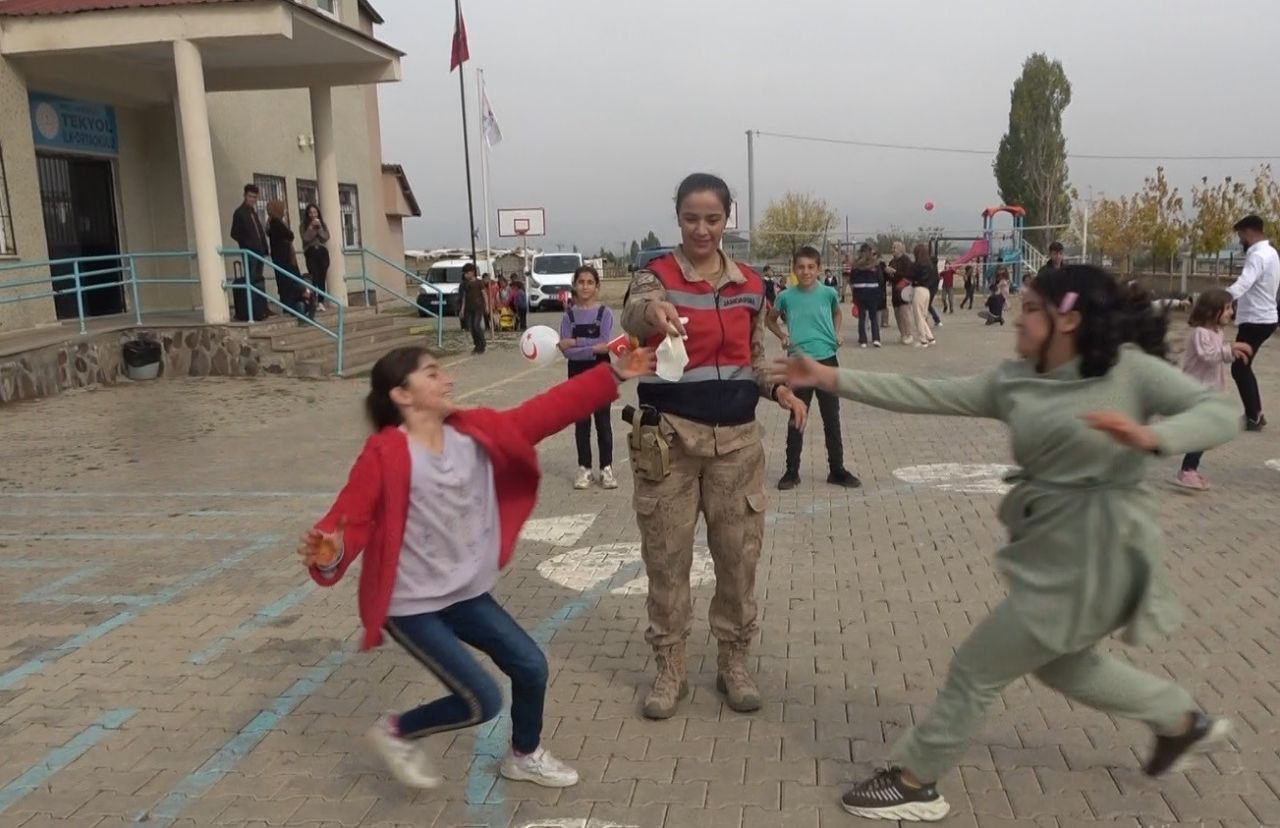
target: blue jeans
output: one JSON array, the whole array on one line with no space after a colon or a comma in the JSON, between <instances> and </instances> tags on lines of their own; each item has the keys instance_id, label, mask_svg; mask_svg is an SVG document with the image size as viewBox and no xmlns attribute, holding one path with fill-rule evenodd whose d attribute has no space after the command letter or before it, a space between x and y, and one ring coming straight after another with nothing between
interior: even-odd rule
<instances>
[{"instance_id":1,"label":"blue jeans","mask_svg":"<svg viewBox=\"0 0 1280 828\"><path fill-rule=\"evenodd\" d=\"M385 627L389 635L442 682L451 694L403 713L398 719L401 736L412 739L476 725L494 718L502 709L502 693L499 686L464 644L486 654L511 681L512 748L520 754L534 753L540 744L548 669L547 660L535 641L488 593L436 612L388 618Z\"/></svg>"},{"instance_id":2,"label":"blue jeans","mask_svg":"<svg viewBox=\"0 0 1280 828\"><path fill-rule=\"evenodd\" d=\"M1182 465L1182 471L1198 471L1201 460L1203 456L1203 452L1193 452L1185 455Z\"/></svg>"}]
</instances>

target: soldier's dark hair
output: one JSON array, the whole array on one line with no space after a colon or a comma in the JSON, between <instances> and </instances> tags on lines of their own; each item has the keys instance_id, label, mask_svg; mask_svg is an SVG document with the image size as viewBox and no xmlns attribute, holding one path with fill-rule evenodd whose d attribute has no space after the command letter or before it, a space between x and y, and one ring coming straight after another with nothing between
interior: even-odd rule
<instances>
[{"instance_id":1,"label":"soldier's dark hair","mask_svg":"<svg viewBox=\"0 0 1280 828\"><path fill-rule=\"evenodd\" d=\"M727 217L732 208L732 195L726 182L718 176L706 173L695 173L686 177L679 185L676 195L676 211L678 215L684 202L690 195L700 192L712 192L722 204Z\"/></svg>"}]
</instances>

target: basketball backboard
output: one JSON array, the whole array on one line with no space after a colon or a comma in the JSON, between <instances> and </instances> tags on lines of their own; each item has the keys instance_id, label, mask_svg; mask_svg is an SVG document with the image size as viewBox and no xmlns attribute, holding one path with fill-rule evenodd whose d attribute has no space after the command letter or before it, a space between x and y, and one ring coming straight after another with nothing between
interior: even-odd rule
<instances>
[{"instance_id":1,"label":"basketball backboard","mask_svg":"<svg viewBox=\"0 0 1280 828\"><path fill-rule=\"evenodd\" d=\"M517 209L501 209L497 210L498 224L498 236L503 237L538 237L546 235L544 208L519 208Z\"/></svg>"},{"instance_id":2,"label":"basketball backboard","mask_svg":"<svg viewBox=\"0 0 1280 828\"><path fill-rule=\"evenodd\" d=\"M737 201L732 201L730 211L726 221L726 230L735 231L739 229L738 224L738 218Z\"/></svg>"}]
</instances>

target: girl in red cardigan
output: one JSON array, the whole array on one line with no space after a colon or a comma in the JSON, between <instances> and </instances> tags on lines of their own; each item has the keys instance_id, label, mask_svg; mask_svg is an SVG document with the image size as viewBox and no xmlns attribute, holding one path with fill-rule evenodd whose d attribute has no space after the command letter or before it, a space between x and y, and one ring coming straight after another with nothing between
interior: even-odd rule
<instances>
[{"instance_id":1,"label":"girl in red cardigan","mask_svg":"<svg viewBox=\"0 0 1280 828\"><path fill-rule=\"evenodd\" d=\"M425 348L393 349L374 365L366 405L376 432L368 439L332 509L303 539L298 551L314 579L323 586L335 585L363 551L358 597L366 650L380 644L383 630L443 683L450 694L401 714L380 717L367 736L399 782L422 789L437 786L441 780L414 741L432 734L480 724L496 716L502 705L501 690L467 647L486 653L512 681L512 747L499 767L503 777L563 788L577 783L578 773L551 755L540 743L548 666L540 647L490 595L500 571L508 562L522 526L535 505L539 473L535 444L618 398L618 383L654 370L652 350L633 350L615 366L601 365L506 412L458 408L452 400L453 380Z\"/></svg>"}]
</instances>

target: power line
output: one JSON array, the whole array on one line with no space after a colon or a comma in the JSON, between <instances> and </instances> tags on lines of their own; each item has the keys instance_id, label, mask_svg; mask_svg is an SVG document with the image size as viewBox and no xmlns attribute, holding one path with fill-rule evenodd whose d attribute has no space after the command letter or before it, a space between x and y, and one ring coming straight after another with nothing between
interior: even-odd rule
<instances>
[{"instance_id":1,"label":"power line","mask_svg":"<svg viewBox=\"0 0 1280 828\"><path fill-rule=\"evenodd\" d=\"M994 151L977 149L873 142L762 131L755 131L755 135L789 140L893 150L971 155L994 156ZM1098 154L1067 152L1070 158L1086 160L1143 161L1263 161L1280 160L1280 155L1150 155Z\"/></svg>"}]
</instances>

